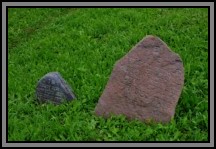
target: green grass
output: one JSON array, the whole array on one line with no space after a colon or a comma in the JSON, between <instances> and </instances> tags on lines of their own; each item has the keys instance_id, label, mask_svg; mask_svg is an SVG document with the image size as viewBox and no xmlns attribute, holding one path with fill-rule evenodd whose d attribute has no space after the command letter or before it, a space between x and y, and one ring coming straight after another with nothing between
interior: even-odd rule
<instances>
[{"instance_id":1,"label":"green grass","mask_svg":"<svg viewBox=\"0 0 216 149\"><path fill-rule=\"evenodd\" d=\"M208 10L191 8L189 9L178 8L174 9L140 8L133 9L119 8L102 9L96 8L65 9L51 8L26 9L9 8L8 17L8 119L8 141L28 140L41 141L52 141L56 140L67 141L208 141L208 23ZM183 90L176 109L176 113L173 121L168 124L145 124L136 120L128 122L124 116L114 116L108 119L101 118L94 115L94 109L103 91L111 73L114 63L123 56L139 41L145 36L150 34L158 36L165 41L172 50L180 55L184 63L185 73L185 82ZM77 99L72 102L56 106L50 104L40 105L35 104L35 89L37 82L42 76L51 71L58 71L73 89L76 95Z\"/></svg>"}]
</instances>

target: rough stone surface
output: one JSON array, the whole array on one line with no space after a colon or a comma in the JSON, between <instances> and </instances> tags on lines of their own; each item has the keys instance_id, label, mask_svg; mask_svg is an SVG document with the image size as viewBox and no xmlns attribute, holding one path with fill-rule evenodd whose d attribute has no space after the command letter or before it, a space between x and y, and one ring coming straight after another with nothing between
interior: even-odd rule
<instances>
[{"instance_id":1,"label":"rough stone surface","mask_svg":"<svg viewBox=\"0 0 216 149\"><path fill-rule=\"evenodd\" d=\"M176 54L170 50L166 44L159 38L154 36L148 35L142 40L125 56L116 62L113 69L112 73L103 93L102 94L96 107L95 110L96 115L100 116L104 116L106 118L110 116L110 114L118 115L120 114L124 115L129 119L137 119L146 122L150 120L157 122L165 123L170 121L174 117L176 105L177 105L183 86L184 82L184 73L183 64L181 59L178 54Z\"/></svg>"},{"instance_id":2,"label":"rough stone surface","mask_svg":"<svg viewBox=\"0 0 216 149\"><path fill-rule=\"evenodd\" d=\"M36 88L36 95L38 100L42 103L46 102L50 102L55 104L59 104L63 102L65 100L70 101L76 98L75 97L75 96L72 90L72 89L61 76L60 73L56 72L50 72L40 79Z\"/></svg>"}]
</instances>

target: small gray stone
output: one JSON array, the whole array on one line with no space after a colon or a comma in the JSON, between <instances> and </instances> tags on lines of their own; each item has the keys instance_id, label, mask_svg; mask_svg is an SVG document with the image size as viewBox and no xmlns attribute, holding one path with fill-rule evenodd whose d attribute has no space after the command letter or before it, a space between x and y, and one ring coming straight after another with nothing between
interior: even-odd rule
<instances>
[{"instance_id":1,"label":"small gray stone","mask_svg":"<svg viewBox=\"0 0 216 149\"><path fill-rule=\"evenodd\" d=\"M36 94L38 101L42 103L49 102L56 104L59 104L63 102L64 100L69 101L70 101L76 98L74 94L72 89L61 76L60 73L56 72L51 72L47 74L38 81L38 84L36 88Z\"/></svg>"}]
</instances>

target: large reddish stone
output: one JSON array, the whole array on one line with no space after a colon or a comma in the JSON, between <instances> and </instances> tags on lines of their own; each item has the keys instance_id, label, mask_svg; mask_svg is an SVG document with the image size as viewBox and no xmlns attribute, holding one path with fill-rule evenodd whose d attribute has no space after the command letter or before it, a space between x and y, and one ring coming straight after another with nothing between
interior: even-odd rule
<instances>
[{"instance_id":1,"label":"large reddish stone","mask_svg":"<svg viewBox=\"0 0 216 149\"><path fill-rule=\"evenodd\" d=\"M146 122L150 120L157 122L169 122L175 113L175 109L179 99L182 89L184 82L184 73L183 64L181 59L178 55L171 51L168 47L160 38L148 35L135 46L129 53L119 60L118 60L114 66L113 71L103 93L102 94L96 107L95 110L96 115L101 116L108 117L112 114L117 115L121 114L125 115L128 119L137 119Z\"/></svg>"}]
</instances>

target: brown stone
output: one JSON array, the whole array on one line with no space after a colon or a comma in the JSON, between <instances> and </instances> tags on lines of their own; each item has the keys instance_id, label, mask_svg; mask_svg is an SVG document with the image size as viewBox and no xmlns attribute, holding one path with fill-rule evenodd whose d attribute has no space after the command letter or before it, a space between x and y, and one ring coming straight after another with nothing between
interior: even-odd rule
<instances>
[{"instance_id":1,"label":"brown stone","mask_svg":"<svg viewBox=\"0 0 216 149\"><path fill-rule=\"evenodd\" d=\"M176 105L177 105L183 86L184 82L184 73L183 64L181 59L178 54L176 54L170 50L166 44L159 38L154 36L148 35L135 46L129 53L119 60L118 60L114 66L113 71L103 93L100 98L95 110L96 115L101 116L108 117L112 115L110 114L118 115L122 114L123 115L130 119L137 119L146 122L150 120L157 122L168 122L174 117Z\"/></svg>"}]
</instances>

